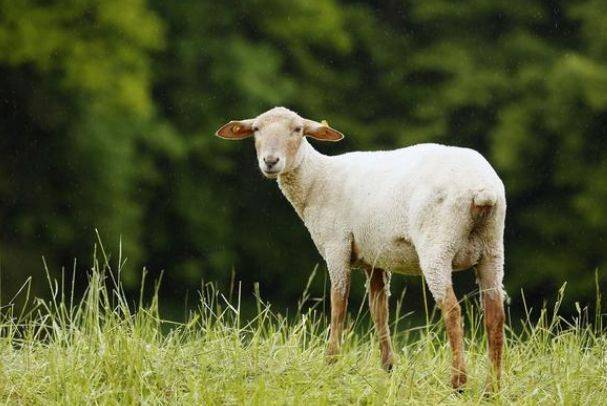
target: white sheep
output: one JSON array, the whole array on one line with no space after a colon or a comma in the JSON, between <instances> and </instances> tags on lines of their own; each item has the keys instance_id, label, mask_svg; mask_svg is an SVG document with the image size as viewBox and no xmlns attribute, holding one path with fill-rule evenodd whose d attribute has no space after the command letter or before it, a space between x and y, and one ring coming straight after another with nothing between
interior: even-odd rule
<instances>
[{"instance_id":1,"label":"white sheep","mask_svg":"<svg viewBox=\"0 0 607 406\"><path fill-rule=\"evenodd\" d=\"M504 256L503 239L506 203L503 183L488 162L477 152L471 149L432 144L422 144L390 151L354 152L336 156L327 156L317 152L305 137L326 141L340 141L344 136L327 125L303 118L294 112L282 107L276 107L252 119L232 121L222 126L216 133L219 137L234 140L254 135L259 167L266 177L278 180L279 187L307 227L318 250L327 263L331 282L331 325L327 354L330 360L338 354L347 306L351 268L363 267L368 275L369 304L380 342L382 366L389 371L394 365L388 321L389 282L391 273L423 275L432 294L442 312L453 354L451 383L456 390L466 382L465 363L463 353L463 330L460 306L452 288L452 271L475 268L482 295L492 372L487 383L498 384L500 376L504 318L502 285Z\"/></svg>"}]
</instances>

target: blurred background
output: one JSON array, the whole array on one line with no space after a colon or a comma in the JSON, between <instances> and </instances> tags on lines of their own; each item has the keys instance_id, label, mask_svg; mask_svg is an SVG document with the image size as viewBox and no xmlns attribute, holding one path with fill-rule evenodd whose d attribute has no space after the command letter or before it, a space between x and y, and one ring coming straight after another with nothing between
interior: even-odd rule
<instances>
[{"instance_id":1,"label":"blurred background","mask_svg":"<svg viewBox=\"0 0 607 406\"><path fill-rule=\"evenodd\" d=\"M243 296L252 296L254 282L259 282L262 296L278 311L294 307L316 263L321 265L310 289L321 296L326 285L326 271L302 223L272 181L264 180L257 170L252 142L223 142L212 133L227 120L252 117L276 105L285 105L314 120L326 119L347 138L336 145L314 144L324 153L394 148L426 141L478 148L489 160L505 182L509 204L506 235L506 285L514 312L521 312L521 288L531 306L555 299L558 288L567 282L566 309L595 302L595 271L603 287L607 283L607 2L503 0L441 1L244 0L240 1L162 0L0 0L0 261L3 303L31 276L35 295L48 294L42 256L54 278L75 268L78 288L83 289L92 260L96 228L116 264L120 245L127 261L122 275L128 289L136 298L144 266L153 280L164 272L160 298L168 315L178 319L204 279L228 290L232 279L242 281ZM394 296L406 288L406 309L420 312L420 278L393 277ZM458 293L475 293L473 272L455 276ZM362 275L359 280L353 303L362 299Z\"/></svg>"}]
</instances>

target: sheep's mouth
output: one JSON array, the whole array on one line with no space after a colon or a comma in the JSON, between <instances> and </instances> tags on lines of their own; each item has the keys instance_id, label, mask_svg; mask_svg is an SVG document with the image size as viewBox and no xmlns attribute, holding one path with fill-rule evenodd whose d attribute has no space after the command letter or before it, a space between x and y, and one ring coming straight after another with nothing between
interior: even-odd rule
<instances>
[{"instance_id":1,"label":"sheep's mouth","mask_svg":"<svg viewBox=\"0 0 607 406\"><path fill-rule=\"evenodd\" d=\"M274 179L279 175L280 171L278 170L268 170L262 169L261 171L266 178Z\"/></svg>"}]
</instances>

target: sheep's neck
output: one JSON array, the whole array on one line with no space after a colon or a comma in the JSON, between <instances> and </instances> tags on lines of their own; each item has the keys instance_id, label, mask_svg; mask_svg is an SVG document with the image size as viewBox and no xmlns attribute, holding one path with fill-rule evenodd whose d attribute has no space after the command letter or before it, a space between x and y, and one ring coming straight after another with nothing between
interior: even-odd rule
<instances>
[{"instance_id":1,"label":"sheep's neck","mask_svg":"<svg viewBox=\"0 0 607 406\"><path fill-rule=\"evenodd\" d=\"M287 173L281 174L278 178L278 183L282 192L292 205L299 216L305 221L305 213L312 203L312 198L315 189L319 187L322 179L323 168L329 158L315 150L304 137L299 153L302 155L299 158L300 162L298 166Z\"/></svg>"}]
</instances>

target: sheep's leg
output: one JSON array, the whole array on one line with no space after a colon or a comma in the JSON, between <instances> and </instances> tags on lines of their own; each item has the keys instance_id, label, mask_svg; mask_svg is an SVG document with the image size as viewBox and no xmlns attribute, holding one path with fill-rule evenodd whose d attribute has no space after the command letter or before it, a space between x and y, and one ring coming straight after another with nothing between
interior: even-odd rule
<instances>
[{"instance_id":1,"label":"sheep's leg","mask_svg":"<svg viewBox=\"0 0 607 406\"><path fill-rule=\"evenodd\" d=\"M449 285L446 290L446 294L439 304L443 316L450 345L452 352L452 371L451 384L454 389L458 389L466 383L466 369L464 356L463 333L464 335L461 313L461 308L453 290L452 285Z\"/></svg>"},{"instance_id":2,"label":"sheep's leg","mask_svg":"<svg viewBox=\"0 0 607 406\"><path fill-rule=\"evenodd\" d=\"M389 274L383 270L375 268L376 269L365 269L368 276L369 304L375 327L380 343L382 367L387 371L391 371L393 366L393 352L390 338L388 298L389 296Z\"/></svg>"},{"instance_id":3,"label":"sheep's leg","mask_svg":"<svg viewBox=\"0 0 607 406\"><path fill-rule=\"evenodd\" d=\"M331 282L331 314L330 333L327 351L327 362L334 362L340 351L344 323L347 313L348 298L350 287L350 271L348 267L332 268L329 264L329 271Z\"/></svg>"},{"instance_id":4,"label":"sheep's leg","mask_svg":"<svg viewBox=\"0 0 607 406\"><path fill-rule=\"evenodd\" d=\"M481 260L477 270L480 288L482 295L482 303L484 310L484 322L487 336L488 346L488 354L491 365L491 369L487 379L487 390L498 390L501 377L501 366L504 338L504 324L505 318L503 302L502 277L503 275L503 261L500 254L499 255L486 257Z\"/></svg>"},{"instance_id":5,"label":"sheep's leg","mask_svg":"<svg viewBox=\"0 0 607 406\"><path fill-rule=\"evenodd\" d=\"M459 389L467 382L466 369L464 357L463 334L463 324L461 314L461 308L453 290L451 278L452 270L451 263L454 254L447 249L427 249L420 252L420 265L428 286L441 311L445 324L446 330L452 353L451 384L454 389Z\"/></svg>"},{"instance_id":6,"label":"sheep's leg","mask_svg":"<svg viewBox=\"0 0 607 406\"><path fill-rule=\"evenodd\" d=\"M488 339L488 350L492 373L487 377L487 390L494 390L499 388L501 377L501 365L504 337L503 327L505 318L504 314L503 299L499 296L488 293L483 293L483 304L485 316L485 327Z\"/></svg>"}]
</instances>

